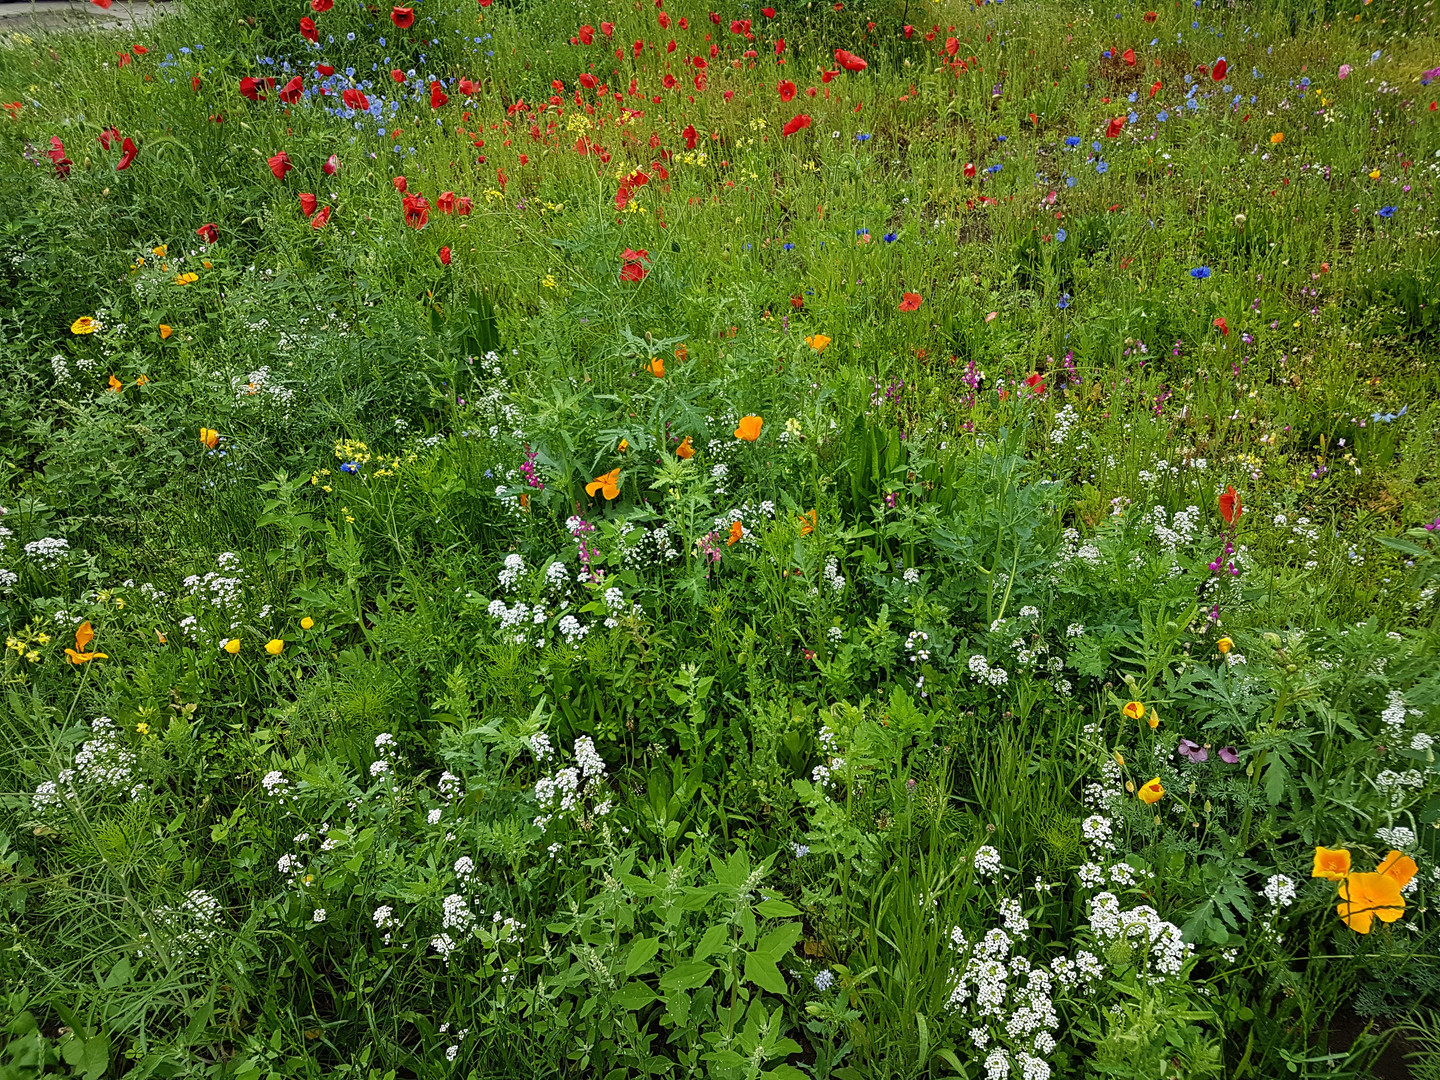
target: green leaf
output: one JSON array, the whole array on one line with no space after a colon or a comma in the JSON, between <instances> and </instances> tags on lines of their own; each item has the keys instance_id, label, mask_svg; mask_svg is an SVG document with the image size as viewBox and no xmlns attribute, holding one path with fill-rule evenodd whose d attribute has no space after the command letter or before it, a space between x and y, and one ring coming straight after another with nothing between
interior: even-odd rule
<instances>
[{"instance_id":1,"label":"green leaf","mask_svg":"<svg viewBox=\"0 0 1440 1080\"><path fill-rule=\"evenodd\" d=\"M799 922L789 922L773 929L762 937L754 952L767 956L772 962L777 962L793 949L803 932L803 925Z\"/></svg>"},{"instance_id":2,"label":"green leaf","mask_svg":"<svg viewBox=\"0 0 1440 1080\"><path fill-rule=\"evenodd\" d=\"M694 990L705 984L716 969L711 964L694 961L680 963L660 977L660 986L662 990Z\"/></svg>"},{"instance_id":3,"label":"green leaf","mask_svg":"<svg viewBox=\"0 0 1440 1080\"><path fill-rule=\"evenodd\" d=\"M788 988L774 960L758 950L746 953L744 968L744 976L747 981L751 982L765 990L778 994L785 994Z\"/></svg>"},{"instance_id":4,"label":"green leaf","mask_svg":"<svg viewBox=\"0 0 1440 1080\"><path fill-rule=\"evenodd\" d=\"M660 942L658 937L643 937L634 939L625 963L625 975L629 976L634 974L647 964L658 952Z\"/></svg>"},{"instance_id":5,"label":"green leaf","mask_svg":"<svg viewBox=\"0 0 1440 1080\"><path fill-rule=\"evenodd\" d=\"M765 1070L761 1075L772 1080L809 1080L808 1075L797 1068L787 1064L780 1064L771 1069Z\"/></svg>"},{"instance_id":6,"label":"green leaf","mask_svg":"<svg viewBox=\"0 0 1440 1080\"><path fill-rule=\"evenodd\" d=\"M677 989L671 989L664 996L666 1010L668 1014L678 1027L683 1027L687 1024L691 1006L691 999L687 993Z\"/></svg>"},{"instance_id":7,"label":"green leaf","mask_svg":"<svg viewBox=\"0 0 1440 1080\"><path fill-rule=\"evenodd\" d=\"M622 1008L631 1011L638 1011L658 999L659 995L647 984L633 980L625 983L611 995L611 1000Z\"/></svg>"},{"instance_id":8,"label":"green leaf","mask_svg":"<svg viewBox=\"0 0 1440 1080\"><path fill-rule=\"evenodd\" d=\"M709 927L702 936L695 949L693 960L700 961L719 951L725 942L729 928L724 924L717 924Z\"/></svg>"},{"instance_id":9,"label":"green leaf","mask_svg":"<svg viewBox=\"0 0 1440 1080\"><path fill-rule=\"evenodd\" d=\"M1264 782L1267 798L1272 806L1278 806L1283 795L1285 786L1289 778L1289 772L1282 761L1277 758L1266 771Z\"/></svg>"},{"instance_id":10,"label":"green leaf","mask_svg":"<svg viewBox=\"0 0 1440 1080\"><path fill-rule=\"evenodd\" d=\"M756 905L754 909L761 917L770 918L791 917L800 914L800 910L786 901L776 898L770 898Z\"/></svg>"}]
</instances>

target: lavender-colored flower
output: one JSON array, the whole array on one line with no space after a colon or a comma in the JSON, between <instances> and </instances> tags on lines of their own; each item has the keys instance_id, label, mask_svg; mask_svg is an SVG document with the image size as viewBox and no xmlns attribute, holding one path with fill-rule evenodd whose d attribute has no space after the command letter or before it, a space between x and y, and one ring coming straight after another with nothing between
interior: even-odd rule
<instances>
[{"instance_id":1,"label":"lavender-colored flower","mask_svg":"<svg viewBox=\"0 0 1440 1080\"><path fill-rule=\"evenodd\" d=\"M1234 764L1238 762L1239 758L1237 750L1232 746L1224 746L1217 751L1218 755L1222 762L1229 764Z\"/></svg>"},{"instance_id":2,"label":"lavender-colored flower","mask_svg":"<svg viewBox=\"0 0 1440 1080\"><path fill-rule=\"evenodd\" d=\"M1208 749L1188 739L1181 739L1176 751L1193 763L1200 763L1208 760Z\"/></svg>"}]
</instances>

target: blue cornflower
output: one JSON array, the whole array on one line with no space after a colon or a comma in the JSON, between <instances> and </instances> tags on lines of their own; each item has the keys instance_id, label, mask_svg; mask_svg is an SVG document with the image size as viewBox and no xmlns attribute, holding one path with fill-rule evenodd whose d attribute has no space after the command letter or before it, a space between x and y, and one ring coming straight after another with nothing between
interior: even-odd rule
<instances>
[{"instance_id":1,"label":"blue cornflower","mask_svg":"<svg viewBox=\"0 0 1440 1080\"><path fill-rule=\"evenodd\" d=\"M1101 161L1096 163L1096 169L1097 173L1102 175L1108 172L1109 164L1103 161Z\"/></svg>"},{"instance_id":2,"label":"blue cornflower","mask_svg":"<svg viewBox=\"0 0 1440 1080\"><path fill-rule=\"evenodd\" d=\"M1057 303L1057 308L1062 310L1066 309L1070 306L1071 296L1067 293L1063 293Z\"/></svg>"},{"instance_id":3,"label":"blue cornflower","mask_svg":"<svg viewBox=\"0 0 1440 1080\"><path fill-rule=\"evenodd\" d=\"M1129 123L1133 124L1137 123L1139 118L1137 112L1131 111L1128 115L1127 119Z\"/></svg>"},{"instance_id":4,"label":"blue cornflower","mask_svg":"<svg viewBox=\"0 0 1440 1080\"><path fill-rule=\"evenodd\" d=\"M1162 109L1156 116L1157 121L1162 123L1168 120L1169 116L1168 112Z\"/></svg>"},{"instance_id":5,"label":"blue cornflower","mask_svg":"<svg viewBox=\"0 0 1440 1080\"><path fill-rule=\"evenodd\" d=\"M1074 187L1078 183L1078 179L1074 176L1070 176L1066 178L1066 183L1067 187Z\"/></svg>"},{"instance_id":6,"label":"blue cornflower","mask_svg":"<svg viewBox=\"0 0 1440 1080\"><path fill-rule=\"evenodd\" d=\"M1055 235L1056 242L1064 242L1067 238L1067 233L1063 228L1058 230Z\"/></svg>"},{"instance_id":7,"label":"blue cornflower","mask_svg":"<svg viewBox=\"0 0 1440 1080\"><path fill-rule=\"evenodd\" d=\"M1384 206L1377 213L1381 218L1388 219L1393 216L1397 208L1394 206Z\"/></svg>"},{"instance_id":8,"label":"blue cornflower","mask_svg":"<svg viewBox=\"0 0 1440 1080\"><path fill-rule=\"evenodd\" d=\"M1093 141L1092 144L1092 150L1097 153L1100 153L1102 150L1102 144L1098 141Z\"/></svg>"},{"instance_id":9,"label":"blue cornflower","mask_svg":"<svg viewBox=\"0 0 1440 1080\"><path fill-rule=\"evenodd\" d=\"M1190 276L1195 279L1200 280L1208 279L1211 275L1212 271L1208 266L1202 266L1191 269Z\"/></svg>"},{"instance_id":10,"label":"blue cornflower","mask_svg":"<svg viewBox=\"0 0 1440 1080\"><path fill-rule=\"evenodd\" d=\"M1007 141L1008 137L1004 135L997 136L997 141L1002 142L1002 143Z\"/></svg>"},{"instance_id":11,"label":"blue cornflower","mask_svg":"<svg viewBox=\"0 0 1440 1080\"><path fill-rule=\"evenodd\" d=\"M342 471L350 474L354 474L358 472L358 463L354 461L344 462L340 467Z\"/></svg>"},{"instance_id":12,"label":"blue cornflower","mask_svg":"<svg viewBox=\"0 0 1440 1080\"><path fill-rule=\"evenodd\" d=\"M782 250L787 251L787 252L793 250L795 246L793 243L788 242L782 245Z\"/></svg>"},{"instance_id":13,"label":"blue cornflower","mask_svg":"<svg viewBox=\"0 0 1440 1080\"><path fill-rule=\"evenodd\" d=\"M1132 103L1136 102L1138 97L1137 92L1132 91L1128 97L1128 101Z\"/></svg>"},{"instance_id":14,"label":"blue cornflower","mask_svg":"<svg viewBox=\"0 0 1440 1080\"><path fill-rule=\"evenodd\" d=\"M898 238L898 234L894 232L891 232L884 234L883 239L885 243L894 243Z\"/></svg>"},{"instance_id":15,"label":"blue cornflower","mask_svg":"<svg viewBox=\"0 0 1440 1080\"><path fill-rule=\"evenodd\" d=\"M998 163L989 167L986 171L991 174L998 173L1004 167Z\"/></svg>"},{"instance_id":16,"label":"blue cornflower","mask_svg":"<svg viewBox=\"0 0 1440 1080\"><path fill-rule=\"evenodd\" d=\"M857 142L863 142L870 141L871 135L867 133L860 133L856 135Z\"/></svg>"},{"instance_id":17,"label":"blue cornflower","mask_svg":"<svg viewBox=\"0 0 1440 1080\"><path fill-rule=\"evenodd\" d=\"M1078 146L1082 141L1080 137L1076 136L1070 136L1065 138L1065 145L1072 148Z\"/></svg>"},{"instance_id":18,"label":"blue cornflower","mask_svg":"<svg viewBox=\"0 0 1440 1080\"><path fill-rule=\"evenodd\" d=\"M864 236L869 234L868 228L861 227L856 229L856 236Z\"/></svg>"},{"instance_id":19,"label":"blue cornflower","mask_svg":"<svg viewBox=\"0 0 1440 1080\"><path fill-rule=\"evenodd\" d=\"M1379 423L1389 423L1404 416L1408 409L1408 405L1402 407L1398 413L1376 413L1372 414L1372 421Z\"/></svg>"}]
</instances>

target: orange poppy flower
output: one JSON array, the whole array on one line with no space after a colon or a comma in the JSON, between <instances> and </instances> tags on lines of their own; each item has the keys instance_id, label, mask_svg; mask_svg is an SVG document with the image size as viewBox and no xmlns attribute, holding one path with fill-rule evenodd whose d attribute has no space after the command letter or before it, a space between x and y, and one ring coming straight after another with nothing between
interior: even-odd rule
<instances>
[{"instance_id":1,"label":"orange poppy flower","mask_svg":"<svg viewBox=\"0 0 1440 1080\"><path fill-rule=\"evenodd\" d=\"M1343 880L1351 871L1351 853L1346 849L1328 849L1317 845L1315 851L1312 869L1312 876L1332 880Z\"/></svg>"},{"instance_id":2,"label":"orange poppy flower","mask_svg":"<svg viewBox=\"0 0 1440 1080\"><path fill-rule=\"evenodd\" d=\"M1158 776L1141 787L1138 792L1138 797L1147 804L1154 804L1164 797L1165 791Z\"/></svg>"},{"instance_id":3,"label":"orange poppy flower","mask_svg":"<svg viewBox=\"0 0 1440 1080\"><path fill-rule=\"evenodd\" d=\"M820 334L806 336L804 339L805 343L817 353L821 353L831 343L832 339L826 335Z\"/></svg>"},{"instance_id":4,"label":"orange poppy flower","mask_svg":"<svg viewBox=\"0 0 1440 1080\"><path fill-rule=\"evenodd\" d=\"M747 415L741 419L735 433L735 437L742 440L753 442L757 440L760 434L763 423L761 416Z\"/></svg>"},{"instance_id":5,"label":"orange poppy flower","mask_svg":"<svg viewBox=\"0 0 1440 1080\"><path fill-rule=\"evenodd\" d=\"M108 382L108 387L110 391L120 393L123 389L123 384L114 374L110 374Z\"/></svg>"},{"instance_id":6,"label":"orange poppy flower","mask_svg":"<svg viewBox=\"0 0 1440 1080\"><path fill-rule=\"evenodd\" d=\"M159 332L162 340L167 339L173 334L173 328L166 324L159 324Z\"/></svg>"},{"instance_id":7,"label":"orange poppy flower","mask_svg":"<svg viewBox=\"0 0 1440 1080\"><path fill-rule=\"evenodd\" d=\"M1146 712L1146 708L1144 704L1138 701L1131 701L1124 706L1122 710L1123 714L1128 718L1136 720L1143 719Z\"/></svg>"},{"instance_id":8,"label":"orange poppy flower","mask_svg":"<svg viewBox=\"0 0 1440 1080\"><path fill-rule=\"evenodd\" d=\"M744 530L740 521L734 521L731 526L727 540L727 546L732 546L744 537Z\"/></svg>"},{"instance_id":9,"label":"orange poppy flower","mask_svg":"<svg viewBox=\"0 0 1440 1080\"><path fill-rule=\"evenodd\" d=\"M1376 873L1392 878L1397 881L1401 888L1407 885L1414 877L1418 871L1417 865L1413 859L1395 850L1391 850L1377 868Z\"/></svg>"},{"instance_id":10,"label":"orange poppy flower","mask_svg":"<svg viewBox=\"0 0 1440 1080\"><path fill-rule=\"evenodd\" d=\"M213 449L217 446L220 438L218 430L201 427L199 435L199 441L208 448Z\"/></svg>"},{"instance_id":11,"label":"orange poppy flower","mask_svg":"<svg viewBox=\"0 0 1440 1080\"><path fill-rule=\"evenodd\" d=\"M618 497L620 491L619 486L620 468L618 467L610 472L596 478L590 483L586 485L586 493L592 497L598 492L602 493L606 500L613 500Z\"/></svg>"},{"instance_id":12,"label":"orange poppy flower","mask_svg":"<svg viewBox=\"0 0 1440 1080\"><path fill-rule=\"evenodd\" d=\"M1337 913L1349 928L1361 934L1367 934L1371 931L1374 919L1379 918L1382 922L1393 923L1404 915L1405 902L1401 894L1401 886L1395 878L1379 873L1355 873L1347 876L1340 882L1339 893L1341 901L1337 906Z\"/></svg>"},{"instance_id":13,"label":"orange poppy flower","mask_svg":"<svg viewBox=\"0 0 1440 1080\"><path fill-rule=\"evenodd\" d=\"M688 460L694 456L695 451L692 445L692 437L686 436L676 449L676 454L679 458Z\"/></svg>"},{"instance_id":14,"label":"orange poppy flower","mask_svg":"<svg viewBox=\"0 0 1440 1080\"><path fill-rule=\"evenodd\" d=\"M814 530L817 523L817 511L813 508L811 511L801 514L799 518L801 535L810 535Z\"/></svg>"},{"instance_id":15,"label":"orange poppy flower","mask_svg":"<svg viewBox=\"0 0 1440 1080\"><path fill-rule=\"evenodd\" d=\"M91 623L87 620L78 627L75 634L75 649L66 648L65 652L71 663L75 665L81 665L95 659L107 659L108 655L98 652L85 652L86 648L95 636Z\"/></svg>"},{"instance_id":16,"label":"orange poppy flower","mask_svg":"<svg viewBox=\"0 0 1440 1080\"><path fill-rule=\"evenodd\" d=\"M654 357L647 366L647 370L654 376L658 378L663 378L665 374L665 367L663 357Z\"/></svg>"}]
</instances>

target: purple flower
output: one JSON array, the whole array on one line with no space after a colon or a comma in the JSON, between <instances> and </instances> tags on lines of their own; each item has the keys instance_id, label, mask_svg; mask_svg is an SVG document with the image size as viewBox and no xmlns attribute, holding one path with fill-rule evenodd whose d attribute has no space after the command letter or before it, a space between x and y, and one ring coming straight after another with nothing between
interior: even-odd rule
<instances>
[{"instance_id":1,"label":"purple flower","mask_svg":"<svg viewBox=\"0 0 1440 1080\"><path fill-rule=\"evenodd\" d=\"M1188 739L1181 739L1176 751L1193 763L1200 763L1208 760L1208 749Z\"/></svg>"},{"instance_id":2,"label":"purple flower","mask_svg":"<svg viewBox=\"0 0 1440 1080\"><path fill-rule=\"evenodd\" d=\"M1226 746L1220 748L1217 752L1220 759L1227 764L1234 764L1238 762L1239 758L1238 751L1232 746Z\"/></svg>"}]
</instances>

